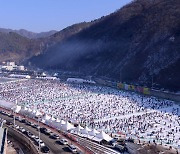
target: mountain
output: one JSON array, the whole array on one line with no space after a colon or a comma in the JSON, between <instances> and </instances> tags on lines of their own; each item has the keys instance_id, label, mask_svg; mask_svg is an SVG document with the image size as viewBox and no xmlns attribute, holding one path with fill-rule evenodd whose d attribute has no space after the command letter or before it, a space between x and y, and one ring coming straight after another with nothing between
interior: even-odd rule
<instances>
[{"instance_id":1,"label":"mountain","mask_svg":"<svg viewBox=\"0 0 180 154\"><path fill-rule=\"evenodd\" d=\"M42 37L43 33L41 33L41 38L33 39L29 39L35 36L34 33L28 32L25 30L16 31L10 32L13 30L7 29L0 29L0 62L12 60L10 61L14 61L18 63L22 63L33 56L37 55L44 51L58 42L64 41L63 40L68 38L93 24L95 22L84 22L82 23L76 24L68 27L59 32L56 33L50 36L44 38Z\"/></svg>"},{"instance_id":2,"label":"mountain","mask_svg":"<svg viewBox=\"0 0 180 154\"><path fill-rule=\"evenodd\" d=\"M21 36L16 33L12 32L8 33L4 33L0 32L0 62L7 61L11 61L22 62L22 61L31 57L39 53L40 51L40 42L38 41L32 40Z\"/></svg>"},{"instance_id":3,"label":"mountain","mask_svg":"<svg viewBox=\"0 0 180 154\"><path fill-rule=\"evenodd\" d=\"M49 48L49 47L61 42L66 39L73 36L74 35L89 27L95 23L97 21L93 21L89 22L83 22L75 24L72 25L67 27L60 31L48 37L44 38L41 39L47 48L45 49Z\"/></svg>"},{"instance_id":4,"label":"mountain","mask_svg":"<svg viewBox=\"0 0 180 154\"><path fill-rule=\"evenodd\" d=\"M94 23L86 28L66 38L59 42L58 41L49 47L43 52L41 54L30 59L31 63L36 66L48 70L56 69L64 71L76 72L80 72L86 75L90 75L109 78L129 83L133 83L146 85L150 87L153 79L154 86L157 86L170 89L176 91L180 89L180 51L180 0L136 0L125 6L119 10L103 18L98 20Z\"/></svg>"},{"instance_id":5,"label":"mountain","mask_svg":"<svg viewBox=\"0 0 180 154\"><path fill-rule=\"evenodd\" d=\"M18 34L24 37L26 37L30 39L32 39L43 38L48 37L56 33L57 31L54 30L46 32L36 33L32 32L22 29L18 30L14 30L10 29L0 28L0 32L5 33L13 32Z\"/></svg>"}]
</instances>

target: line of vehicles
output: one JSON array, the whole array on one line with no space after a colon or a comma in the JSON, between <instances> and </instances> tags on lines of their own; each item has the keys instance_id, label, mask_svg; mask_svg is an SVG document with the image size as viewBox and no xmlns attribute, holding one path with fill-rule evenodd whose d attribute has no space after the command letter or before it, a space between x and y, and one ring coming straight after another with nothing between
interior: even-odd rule
<instances>
[{"instance_id":1,"label":"line of vehicles","mask_svg":"<svg viewBox=\"0 0 180 154\"><path fill-rule=\"evenodd\" d=\"M51 130L44 127L39 127L38 125L23 118L17 117L15 117L16 120L24 124L33 128L37 131L39 131L44 134L48 136L49 136L50 139L55 140L55 144L58 146L59 145L66 145L70 152L75 153L81 153L77 147L69 143L67 139L63 138L59 138L61 137L57 134L52 132ZM6 124L14 128L28 137L33 141L35 145L41 148L41 152L46 153L50 153L50 148L46 145L45 144L39 137L33 134L29 131L22 127L17 125L14 126L12 122L8 121L6 121ZM0 111L0 113L9 117L13 118L13 115L11 113L3 111Z\"/></svg>"},{"instance_id":2,"label":"line of vehicles","mask_svg":"<svg viewBox=\"0 0 180 154\"><path fill-rule=\"evenodd\" d=\"M49 136L50 139L55 140L55 144L60 145L66 145L69 150L70 151L74 153L79 153L78 150L79 152L78 148L71 144L65 139L60 138L60 136L59 135L54 133L49 129L45 127L37 127L39 126L35 123L29 121L23 118L16 116L18 117L15 117L16 120L29 126L33 128L37 130L35 131L40 131L41 133L47 135L45 136ZM128 150L125 143L125 140L119 140L118 138L114 138L114 139L107 143L102 141L100 144L102 144L102 145L120 152L128 152ZM42 140L41 140L36 136L25 130L25 129L18 126L16 126L16 129L21 129L18 131L24 131L21 133L23 133L33 140L35 144L35 145L39 146L39 142L41 148L44 153L48 153L49 151L49 147L48 147L44 144ZM5 114L10 117L13 118L13 115L11 113L3 111L0 111L0 113ZM134 142L133 139L128 139L127 142L131 142L132 143ZM7 124L9 123L7 120ZM11 124L8 125L12 125L12 122Z\"/></svg>"}]
</instances>

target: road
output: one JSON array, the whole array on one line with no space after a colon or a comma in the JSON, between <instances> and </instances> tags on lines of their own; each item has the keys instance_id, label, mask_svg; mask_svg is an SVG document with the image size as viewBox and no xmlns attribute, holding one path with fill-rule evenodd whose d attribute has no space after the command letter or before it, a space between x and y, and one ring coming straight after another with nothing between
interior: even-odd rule
<instances>
[{"instance_id":1,"label":"road","mask_svg":"<svg viewBox=\"0 0 180 154\"><path fill-rule=\"evenodd\" d=\"M78 139L79 146L80 145L87 148L87 149L91 151L91 153L102 154L116 154L120 153L111 149L96 143L81 137L77 136L75 136L76 139ZM50 148L51 154L58 154L63 153L61 154L72 153L68 150L67 146L61 145L55 143L55 140L48 138L50 137L42 133L41 134L41 138L44 143ZM20 122L16 120L16 124L24 128L29 131L33 134L37 136L38 136L38 132L37 129L32 128L32 127ZM4 119L13 123L13 118L11 118L8 116L7 116L0 114L0 118ZM73 143L77 148L77 143ZM57 133L59 133L55 130L52 131ZM132 147L132 145L128 145L128 147ZM133 149L137 149L137 147L135 148L131 148ZM86 151L85 153L90 153ZM69 143L71 143L70 141Z\"/></svg>"},{"instance_id":2,"label":"road","mask_svg":"<svg viewBox=\"0 0 180 154\"><path fill-rule=\"evenodd\" d=\"M67 146L61 145L55 143L55 140L48 138L50 137L41 133L40 136L41 139L45 144L46 145L50 148L50 153L53 154L65 154L72 153L68 150ZM20 126L29 131L33 134L37 136L38 136L38 131L30 126L27 126L27 125L16 120L16 125ZM11 118L7 116L0 114L0 118L1 118L8 121L13 123L13 118Z\"/></svg>"}]
</instances>

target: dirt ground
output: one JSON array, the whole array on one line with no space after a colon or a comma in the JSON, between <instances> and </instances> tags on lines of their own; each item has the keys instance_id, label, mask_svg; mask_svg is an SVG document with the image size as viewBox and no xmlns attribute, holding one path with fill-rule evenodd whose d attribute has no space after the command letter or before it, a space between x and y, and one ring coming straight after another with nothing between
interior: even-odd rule
<instances>
[{"instance_id":1,"label":"dirt ground","mask_svg":"<svg viewBox=\"0 0 180 154\"><path fill-rule=\"evenodd\" d=\"M25 147L14 139L13 137L8 135L7 140L8 140L7 149L7 154L16 154L21 153L24 154L22 153L27 154L30 152L25 148L27 147Z\"/></svg>"},{"instance_id":2,"label":"dirt ground","mask_svg":"<svg viewBox=\"0 0 180 154\"><path fill-rule=\"evenodd\" d=\"M157 145L153 144L155 145L150 144L152 145L147 144L145 145L143 145L141 149L140 147L138 150L138 154L180 154L176 149L172 149L166 148L160 145Z\"/></svg>"}]
</instances>

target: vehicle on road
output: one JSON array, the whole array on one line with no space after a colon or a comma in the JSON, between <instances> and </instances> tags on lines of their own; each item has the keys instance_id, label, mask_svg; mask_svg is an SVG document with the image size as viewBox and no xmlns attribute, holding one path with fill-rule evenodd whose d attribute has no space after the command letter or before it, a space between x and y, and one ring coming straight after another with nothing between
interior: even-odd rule
<instances>
[{"instance_id":1,"label":"vehicle on road","mask_svg":"<svg viewBox=\"0 0 180 154\"><path fill-rule=\"evenodd\" d=\"M50 135L52 134L52 131L48 129L44 132L44 134L49 136Z\"/></svg>"},{"instance_id":2,"label":"vehicle on road","mask_svg":"<svg viewBox=\"0 0 180 154\"><path fill-rule=\"evenodd\" d=\"M44 142L40 139L39 138L35 140L35 143L38 147L39 145L40 143L40 147L41 147L45 146Z\"/></svg>"},{"instance_id":3,"label":"vehicle on road","mask_svg":"<svg viewBox=\"0 0 180 154\"><path fill-rule=\"evenodd\" d=\"M36 124L31 124L31 128L32 127L38 130L38 125Z\"/></svg>"},{"instance_id":4,"label":"vehicle on road","mask_svg":"<svg viewBox=\"0 0 180 154\"><path fill-rule=\"evenodd\" d=\"M26 131L24 128L20 130L22 133L25 133Z\"/></svg>"},{"instance_id":5,"label":"vehicle on road","mask_svg":"<svg viewBox=\"0 0 180 154\"><path fill-rule=\"evenodd\" d=\"M34 139L35 139L35 137L37 136L33 135L29 138Z\"/></svg>"},{"instance_id":6,"label":"vehicle on road","mask_svg":"<svg viewBox=\"0 0 180 154\"><path fill-rule=\"evenodd\" d=\"M73 145L69 145L68 148L71 152L76 153L77 152L77 148Z\"/></svg>"},{"instance_id":7,"label":"vehicle on road","mask_svg":"<svg viewBox=\"0 0 180 154\"><path fill-rule=\"evenodd\" d=\"M10 126L11 125L13 125L13 123L8 121L6 121L6 124Z\"/></svg>"},{"instance_id":8,"label":"vehicle on road","mask_svg":"<svg viewBox=\"0 0 180 154\"><path fill-rule=\"evenodd\" d=\"M59 139L61 140L57 140L56 143L59 144L68 145L68 141L65 139Z\"/></svg>"},{"instance_id":9,"label":"vehicle on road","mask_svg":"<svg viewBox=\"0 0 180 154\"><path fill-rule=\"evenodd\" d=\"M33 134L30 132L28 132L27 135L29 138L32 138Z\"/></svg>"},{"instance_id":10,"label":"vehicle on road","mask_svg":"<svg viewBox=\"0 0 180 154\"><path fill-rule=\"evenodd\" d=\"M51 139L59 139L60 138L58 134L53 134L49 136Z\"/></svg>"},{"instance_id":11,"label":"vehicle on road","mask_svg":"<svg viewBox=\"0 0 180 154\"><path fill-rule=\"evenodd\" d=\"M42 148L41 146L41 152L45 153L49 153L50 151L50 150L47 146L43 146Z\"/></svg>"},{"instance_id":12,"label":"vehicle on road","mask_svg":"<svg viewBox=\"0 0 180 154\"><path fill-rule=\"evenodd\" d=\"M21 119L20 121L21 123L25 123L27 121L25 119Z\"/></svg>"},{"instance_id":13,"label":"vehicle on road","mask_svg":"<svg viewBox=\"0 0 180 154\"><path fill-rule=\"evenodd\" d=\"M40 130L41 133L45 133L47 130L47 128L43 127L41 127Z\"/></svg>"},{"instance_id":14,"label":"vehicle on road","mask_svg":"<svg viewBox=\"0 0 180 154\"><path fill-rule=\"evenodd\" d=\"M12 114L8 114L9 117L13 118L15 116Z\"/></svg>"}]
</instances>

